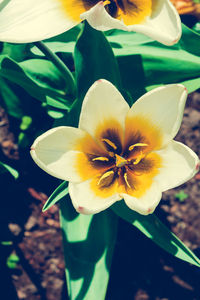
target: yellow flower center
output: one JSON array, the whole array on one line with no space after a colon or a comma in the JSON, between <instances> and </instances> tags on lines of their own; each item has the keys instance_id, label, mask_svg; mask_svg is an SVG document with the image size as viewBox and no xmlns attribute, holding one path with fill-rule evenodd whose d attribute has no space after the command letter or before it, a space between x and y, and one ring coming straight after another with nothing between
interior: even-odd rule
<instances>
[{"instance_id":1,"label":"yellow flower center","mask_svg":"<svg viewBox=\"0 0 200 300\"><path fill-rule=\"evenodd\" d=\"M109 152L109 158L100 156L98 157L92 158L93 163L94 162L109 162L109 160L113 160L114 164L113 168L105 172L100 178L97 184L103 188L103 187L107 187L112 184L113 180L118 177L121 176L123 177L125 185L129 188L131 188L131 186L128 180L128 175L127 173L129 168L132 168L132 172L134 169L134 165L135 165L139 164L141 160L145 157L144 152L140 150L134 159L127 159L122 156L117 154L113 152ZM114 142L106 138L102 139L102 140L106 145L107 146L111 147L112 149L116 151L117 147ZM136 143L136 144L129 146L128 150L131 151L137 147L144 147L149 146L145 143ZM137 171L134 175L139 175Z\"/></svg>"},{"instance_id":2,"label":"yellow flower center","mask_svg":"<svg viewBox=\"0 0 200 300\"><path fill-rule=\"evenodd\" d=\"M114 18L121 20L127 25L131 25L138 24L144 21L146 17L150 16L152 11L152 0L104 0L103 3L107 12ZM99 2L99 0L79 0L81 1L73 0L60 0L67 15L75 21L80 21L80 15L91 8Z\"/></svg>"},{"instance_id":3,"label":"yellow flower center","mask_svg":"<svg viewBox=\"0 0 200 300\"><path fill-rule=\"evenodd\" d=\"M135 197L139 197L145 193L147 189L151 186L153 179L158 173L161 166L161 158L155 151L160 148L161 142L161 134L159 130L145 118L136 117L136 118L126 120L125 132L116 120L109 120L102 122L96 130L95 135L95 140L88 136L86 140L85 137L79 144L78 151L81 151L78 159L76 163L77 170L83 180L91 179L91 188L97 196L104 197L108 197L115 193L125 193Z\"/></svg>"}]
</instances>

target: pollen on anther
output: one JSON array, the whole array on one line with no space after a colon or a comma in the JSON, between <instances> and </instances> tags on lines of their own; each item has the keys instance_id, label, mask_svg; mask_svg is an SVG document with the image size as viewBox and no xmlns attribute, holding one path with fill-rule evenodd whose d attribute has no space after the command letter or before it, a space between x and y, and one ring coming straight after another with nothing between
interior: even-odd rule
<instances>
[{"instance_id":1,"label":"pollen on anther","mask_svg":"<svg viewBox=\"0 0 200 300\"><path fill-rule=\"evenodd\" d=\"M109 139L103 138L102 141L106 143L112 148L115 150L117 149L117 146L111 141Z\"/></svg>"},{"instance_id":2,"label":"pollen on anther","mask_svg":"<svg viewBox=\"0 0 200 300\"><path fill-rule=\"evenodd\" d=\"M93 158L92 161L108 161L110 160L106 157L95 157L97 158Z\"/></svg>"}]
</instances>

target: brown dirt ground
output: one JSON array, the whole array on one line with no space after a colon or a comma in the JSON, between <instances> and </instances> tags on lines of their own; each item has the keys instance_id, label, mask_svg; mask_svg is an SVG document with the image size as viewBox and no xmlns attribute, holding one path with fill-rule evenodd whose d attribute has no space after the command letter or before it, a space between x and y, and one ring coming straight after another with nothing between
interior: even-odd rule
<instances>
[{"instance_id":1,"label":"brown dirt ground","mask_svg":"<svg viewBox=\"0 0 200 300\"><path fill-rule=\"evenodd\" d=\"M64 261L62 247L62 239L59 224L58 205L54 206L44 213L40 212L47 198L58 185L59 181L47 175L33 164L27 152L15 164L22 169L22 175L17 184L13 181L12 185L6 178L1 186L2 204L0 215L1 239L13 241L11 245L0 246L0 257L2 273L1 290L2 300L56 300L67 299L64 270ZM113 262L106 300L171 300L175 299L188 300L200 299L200 272L198 268L176 259L158 247L135 228L121 220ZM163 199L156 211L159 218L188 246L200 257L200 174L197 174L191 181L177 188L164 193ZM200 94L196 92L189 96L184 115L183 123L176 138L190 147L200 156ZM20 260L15 269L9 269L6 265L6 260L11 253L16 253ZM182 190L188 197L181 202L175 195Z\"/></svg>"}]
</instances>

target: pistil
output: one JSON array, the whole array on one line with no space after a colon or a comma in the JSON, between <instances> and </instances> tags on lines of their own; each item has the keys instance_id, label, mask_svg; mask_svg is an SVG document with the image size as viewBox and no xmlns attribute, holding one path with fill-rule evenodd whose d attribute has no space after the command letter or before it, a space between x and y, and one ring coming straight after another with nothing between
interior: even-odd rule
<instances>
[{"instance_id":1,"label":"pistil","mask_svg":"<svg viewBox=\"0 0 200 300\"><path fill-rule=\"evenodd\" d=\"M122 167L127 164L127 160L122 157L122 156L115 154L116 161L116 165L118 168Z\"/></svg>"}]
</instances>

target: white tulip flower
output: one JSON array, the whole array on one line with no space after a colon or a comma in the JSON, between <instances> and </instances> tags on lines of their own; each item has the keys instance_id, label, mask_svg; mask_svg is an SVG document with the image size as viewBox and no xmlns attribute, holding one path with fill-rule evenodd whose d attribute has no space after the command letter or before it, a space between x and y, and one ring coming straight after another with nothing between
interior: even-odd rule
<instances>
[{"instance_id":1,"label":"white tulip flower","mask_svg":"<svg viewBox=\"0 0 200 300\"><path fill-rule=\"evenodd\" d=\"M141 214L146 215L153 212L161 199L162 192L180 185L187 181L195 175L199 167L199 160L197 156L191 149L179 142L173 140L179 129L182 119L187 93L186 88L180 84L173 84L157 88L147 93L137 100L130 108L118 90L109 82L105 80L98 80L89 89L84 99L80 116L79 128L63 126L51 129L37 138L31 149L32 158L44 171L58 178L69 181L69 192L73 205L78 212L85 214L95 214L107 208L117 201L123 199L129 208Z\"/></svg>"}]
</instances>

